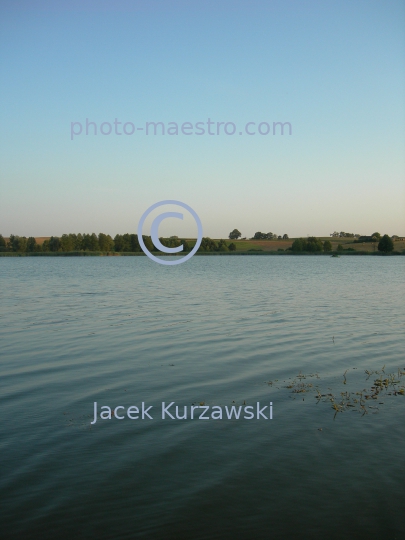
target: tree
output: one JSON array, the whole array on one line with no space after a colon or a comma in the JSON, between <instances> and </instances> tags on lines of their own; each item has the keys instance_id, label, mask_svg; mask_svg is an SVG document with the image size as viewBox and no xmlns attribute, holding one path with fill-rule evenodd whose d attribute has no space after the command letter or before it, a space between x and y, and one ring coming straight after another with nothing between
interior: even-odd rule
<instances>
[{"instance_id":1,"label":"tree","mask_svg":"<svg viewBox=\"0 0 405 540\"><path fill-rule=\"evenodd\" d=\"M111 236L100 233L98 237L98 241L100 250L106 252L112 251L114 247L114 242Z\"/></svg>"},{"instance_id":2,"label":"tree","mask_svg":"<svg viewBox=\"0 0 405 540\"><path fill-rule=\"evenodd\" d=\"M0 237L0 252L5 251L6 251L6 243L4 238L1 234Z\"/></svg>"},{"instance_id":3,"label":"tree","mask_svg":"<svg viewBox=\"0 0 405 540\"><path fill-rule=\"evenodd\" d=\"M76 234L70 235L74 240L75 248L75 250L79 251L83 250L83 244L82 246L83 241L83 237L81 233L80 233L76 235L78 236L74 235Z\"/></svg>"},{"instance_id":4,"label":"tree","mask_svg":"<svg viewBox=\"0 0 405 540\"><path fill-rule=\"evenodd\" d=\"M7 246L8 250L13 251L15 251L13 246L15 237L13 234L10 234L9 239L7 243Z\"/></svg>"},{"instance_id":5,"label":"tree","mask_svg":"<svg viewBox=\"0 0 405 540\"><path fill-rule=\"evenodd\" d=\"M392 240L386 233L381 239L378 244L378 250L385 253L392 252L394 248L394 245Z\"/></svg>"},{"instance_id":6,"label":"tree","mask_svg":"<svg viewBox=\"0 0 405 540\"><path fill-rule=\"evenodd\" d=\"M342 245L340 243L337 247L337 251L343 251L344 249Z\"/></svg>"},{"instance_id":7,"label":"tree","mask_svg":"<svg viewBox=\"0 0 405 540\"><path fill-rule=\"evenodd\" d=\"M324 246L332 248L330 241L328 240L323 243L319 238L313 237L308 237L307 239L299 238L301 239L296 239L293 243L291 248L293 252L317 252L326 251Z\"/></svg>"},{"instance_id":8,"label":"tree","mask_svg":"<svg viewBox=\"0 0 405 540\"><path fill-rule=\"evenodd\" d=\"M225 252L229 251L228 247L226 243L223 239L221 239L218 244L218 246L216 250L217 251Z\"/></svg>"},{"instance_id":9,"label":"tree","mask_svg":"<svg viewBox=\"0 0 405 540\"><path fill-rule=\"evenodd\" d=\"M198 247L198 251L217 251L218 247L215 241L211 239L208 237L203 237L199 249Z\"/></svg>"},{"instance_id":10,"label":"tree","mask_svg":"<svg viewBox=\"0 0 405 540\"><path fill-rule=\"evenodd\" d=\"M310 237L307 239L306 246L306 251L313 252L319 252L323 250L323 245L321 240L315 237Z\"/></svg>"},{"instance_id":11,"label":"tree","mask_svg":"<svg viewBox=\"0 0 405 540\"><path fill-rule=\"evenodd\" d=\"M94 233L90 234L83 234L82 247L83 250L88 251L99 251L100 249L97 235Z\"/></svg>"},{"instance_id":12,"label":"tree","mask_svg":"<svg viewBox=\"0 0 405 540\"><path fill-rule=\"evenodd\" d=\"M116 252L120 252L129 251L129 248L128 250L126 249L127 245L127 243L123 235L121 235L117 234L114 238L114 248Z\"/></svg>"},{"instance_id":13,"label":"tree","mask_svg":"<svg viewBox=\"0 0 405 540\"><path fill-rule=\"evenodd\" d=\"M332 251L332 245L330 241L328 240L326 240L323 244L323 250L324 252L328 252Z\"/></svg>"},{"instance_id":14,"label":"tree","mask_svg":"<svg viewBox=\"0 0 405 540\"><path fill-rule=\"evenodd\" d=\"M260 232L256 232L253 238L255 240L259 240L266 239L268 238L267 234Z\"/></svg>"},{"instance_id":15,"label":"tree","mask_svg":"<svg viewBox=\"0 0 405 540\"><path fill-rule=\"evenodd\" d=\"M14 252L25 252L27 248L27 238L14 235L11 234L9 239L8 246L9 249Z\"/></svg>"},{"instance_id":16,"label":"tree","mask_svg":"<svg viewBox=\"0 0 405 540\"><path fill-rule=\"evenodd\" d=\"M288 240L289 238L288 234L284 234L283 237L284 240Z\"/></svg>"},{"instance_id":17,"label":"tree","mask_svg":"<svg viewBox=\"0 0 405 540\"><path fill-rule=\"evenodd\" d=\"M226 244L225 240L220 240L217 245L217 243L213 240L210 239L212 238L204 237L201 242L201 244L199 248L198 247L198 251L229 251L229 249L227 245Z\"/></svg>"},{"instance_id":18,"label":"tree","mask_svg":"<svg viewBox=\"0 0 405 540\"><path fill-rule=\"evenodd\" d=\"M296 252L300 252L304 251L304 243L303 239L297 239L293 242L292 247L292 251Z\"/></svg>"},{"instance_id":19,"label":"tree","mask_svg":"<svg viewBox=\"0 0 405 540\"><path fill-rule=\"evenodd\" d=\"M59 237L54 237L52 235L48 242L49 250L49 251L54 252L60 251L62 250L60 241Z\"/></svg>"},{"instance_id":20,"label":"tree","mask_svg":"<svg viewBox=\"0 0 405 540\"><path fill-rule=\"evenodd\" d=\"M140 252L142 251L139 243L137 234L127 234L121 235L117 234L114 238L114 250L117 252ZM143 240L146 248L150 251L157 251L150 237L142 235ZM177 240L177 245L181 244ZM175 240L170 240L171 242Z\"/></svg>"},{"instance_id":21,"label":"tree","mask_svg":"<svg viewBox=\"0 0 405 540\"><path fill-rule=\"evenodd\" d=\"M164 245L166 247L173 248L178 247L183 244L182 243L178 238L177 236L171 236L170 238L166 238L160 237L159 239L163 246ZM183 246L183 250L184 252L184 248Z\"/></svg>"},{"instance_id":22,"label":"tree","mask_svg":"<svg viewBox=\"0 0 405 540\"><path fill-rule=\"evenodd\" d=\"M37 251L37 246L36 239L33 237L29 237L27 241L27 246L26 248L27 252L33 252Z\"/></svg>"},{"instance_id":23,"label":"tree","mask_svg":"<svg viewBox=\"0 0 405 540\"><path fill-rule=\"evenodd\" d=\"M229 247L229 251L236 251L236 245L234 243L230 243L232 244L229 244L228 249Z\"/></svg>"},{"instance_id":24,"label":"tree","mask_svg":"<svg viewBox=\"0 0 405 540\"><path fill-rule=\"evenodd\" d=\"M67 252L74 251L75 249L75 240L74 235L70 234L63 234L60 240L62 251Z\"/></svg>"},{"instance_id":25,"label":"tree","mask_svg":"<svg viewBox=\"0 0 405 540\"><path fill-rule=\"evenodd\" d=\"M154 244L153 243L151 237L149 236L142 235L142 238L144 242L146 249L151 252L154 251L158 251ZM141 251L140 246L138 240L138 236L136 235L132 235L130 236L134 236L136 240L136 243L139 247L139 251ZM133 246L135 249L136 247L135 242L134 241Z\"/></svg>"},{"instance_id":26,"label":"tree","mask_svg":"<svg viewBox=\"0 0 405 540\"><path fill-rule=\"evenodd\" d=\"M229 233L229 239L234 240L236 240L241 237L241 233L238 229L234 229L233 231Z\"/></svg>"},{"instance_id":27,"label":"tree","mask_svg":"<svg viewBox=\"0 0 405 540\"><path fill-rule=\"evenodd\" d=\"M378 239L382 238L381 237L381 234L378 232L376 232L374 233L370 236L375 237Z\"/></svg>"},{"instance_id":28,"label":"tree","mask_svg":"<svg viewBox=\"0 0 405 540\"><path fill-rule=\"evenodd\" d=\"M189 242L188 244L187 240L183 239L181 240L180 241L181 245L183 245L183 252L189 252L191 250L190 247Z\"/></svg>"},{"instance_id":29,"label":"tree","mask_svg":"<svg viewBox=\"0 0 405 540\"><path fill-rule=\"evenodd\" d=\"M353 237L356 236L352 233L349 233L341 231L338 235L340 237ZM335 233L332 235L335 236Z\"/></svg>"}]
</instances>

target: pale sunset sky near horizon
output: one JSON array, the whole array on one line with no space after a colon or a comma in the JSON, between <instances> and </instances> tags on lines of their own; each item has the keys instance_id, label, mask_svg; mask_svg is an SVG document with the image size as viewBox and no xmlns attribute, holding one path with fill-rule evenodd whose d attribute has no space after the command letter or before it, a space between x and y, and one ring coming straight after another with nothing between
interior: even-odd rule
<instances>
[{"instance_id":1,"label":"pale sunset sky near horizon","mask_svg":"<svg viewBox=\"0 0 405 540\"><path fill-rule=\"evenodd\" d=\"M364 234L375 232L405 235L405 2L393 0L281 1L169 1L78 1L66 2L3 0L0 4L1 121L0 128L0 235L48 236L82 232L133 233L143 212L158 200L175 199L190 205L201 218L205 236L224 239L234 227L250 238L257 231L298 236L327 236L335 230ZM116 120L143 128L146 122L206 123L228 122L236 124L236 134L147 135L137 128L133 135L100 134L100 124ZM256 130L260 122L290 122L293 134L260 135ZM87 118L98 125L98 134L71 136L71 122L85 123ZM161 235L178 234L177 224L167 221L161 225ZM186 219L180 235L195 236L193 223ZM248 135L244 130L246 122L255 122L256 135Z\"/></svg>"}]
</instances>

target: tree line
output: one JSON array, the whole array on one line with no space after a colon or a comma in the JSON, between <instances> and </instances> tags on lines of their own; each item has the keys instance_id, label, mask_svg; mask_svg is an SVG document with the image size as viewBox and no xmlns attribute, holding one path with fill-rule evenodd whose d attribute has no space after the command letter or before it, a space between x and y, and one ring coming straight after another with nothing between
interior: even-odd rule
<instances>
[{"instance_id":1,"label":"tree line","mask_svg":"<svg viewBox=\"0 0 405 540\"><path fill-rule=\"evenodd\" d=\"M136 253L142 251L137 234L131 234L127 233L122 235L118 234L113 238L109 235L102 233L98 235L94 233L90 234L82 234L63 234L61 237L53 236L43 242L42 245L37 243L34 237L27 238L24 236L10 235L7 243L4 237L0 234L0 252L54 252L93 251L125 253ZM227 244L223 239L217 242L205 236L202 241L198 251L203 252L211 252L216 251L223 252L236 250L236 245L233 243ZM174 236L169 238L160 238L161 243L167 247L178 247L183 244L183 252L189 252L194 247L186 240ZM148 251L158 251L154 245L150 237L143 235L143 240Z\"/></svg>"},{"instance_id":2,"label":"tree line","mask_svg":"<svg viewBox=\"0 0 405 540\"><path fill-rule=\"evenodd\" d=\"M255 233L251 240L262 240L271 239L269 240L276 239L280 239L288 240L289 238L288 234L280 235L276 235L278 234L270 232L266 233L263 233L259 231ZM228 238L232 240L236 240L240 238L243 234L237 229L235 229L229 233Z\"/></svg>"},{"instance_id":3,"label":"tree line","mask_svg":"<svg viewBox=\"0 0 405 540\"><path fill-rule=\"evenodd\" d=\"M360 234L356 233L349 233L341 231L341 232L334 231L333 233L330 233L330 236L333 237L343 237L356 238L360 237Z\"/></svg>"},{"instance_id":4,"label":"tree line","mask_svg":"<svg viewBox=\"0 0 405 540\"><path fill-rule=\"evenodd\" d=\"M323 242L318 238L314 237L310 237L306 239L301 238L294 241L291 248L292 252L332 252L332 243L328 240ZM378 234L378 251L386 253L392 252L394 248L394 243L390 236L386 234L381 237L378 232L373 234ZM337 251L355 251L355 249L342 247L342 244L338 244Z\"/></svg>"},{"instance_id":5,"label":"tree line","mask_svg":"<svg viewBox=\"0 0 405 540\"><path fill-rule=\"evenodd\" d=\"M291 248L293 252L332 252L332 246L331 241L327 240L323 242L318 238L314 237L309 237L305 239L303 238L296 239L293 243Z\"/></svg>"},{"instance_id":6,"label":"tree line","mask_svg":"<svg viewBox=\"0 0 405 540\"><path fill-rule=\"evenodd\" d=\"M82 234L64 234L60 237L53 236L44 241L42 245L38 244L33 236L28 238L11 234L7 242L4 237L0 234L0 252L26 252L30 253L37 252L78 252L83 251L129 253L136 253L142 251L136 234L127 233L122 235L117 234L114 238L103 233ZM332 252L332 243L328 240L324 241L315 237L299 238L294 241L288 251L299 252ZM236 251L236 244L232 242L228 244L225 240L215 241L208 237L204 237L198 250L200 252L219 252ZM377 242L379 251L388 253L393 251L394 245L392 238L386 234L382 236L378 233L374 233L370 238ZM188 252L194 247L186 240L173 236L169 238L160 238L161 243L167 247L178 247L183 244L183 252ZM158 251L149 236L142 236L146 247L150 251ZM344 248L340 243L337 247L337 251L354 251L354 248ZM235 229L229 236L234 236L241 233Z\"/></svg>"}]
</instances>

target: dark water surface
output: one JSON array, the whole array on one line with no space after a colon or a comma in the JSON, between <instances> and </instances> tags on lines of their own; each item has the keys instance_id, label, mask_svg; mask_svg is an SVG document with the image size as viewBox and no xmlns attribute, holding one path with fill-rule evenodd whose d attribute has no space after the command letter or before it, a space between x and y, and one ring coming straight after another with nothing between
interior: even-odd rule
<instances>
[{"instance_id":1,"label":"dark water surface","mask_svg":"<svg viewBox=\"0 0 405 540\"><path fill-rule=\"evenodd\" d=\"M404 258L400 257L195 257L184 265L163 268L144 257L84 258L1 258L0 350L1 398L0 451L1 539L227 539L342 538L405 539L405 396L393 395L366 404L368 415L349 410L335 415L330 403L314 399L314 393L293 393L286 387L297 373L319 375L305 380L320 386L322 393L363 390L369 383L364 370L382 370L388 374L404 368ZM273 420L161 420L161 401L183 405L200 404L227 406L273 402ZM94 400L100 405L153 405L153 420L100 420L92 427ZM347 386L342 387L346 369Z\"/></svg>"}]
</instances>

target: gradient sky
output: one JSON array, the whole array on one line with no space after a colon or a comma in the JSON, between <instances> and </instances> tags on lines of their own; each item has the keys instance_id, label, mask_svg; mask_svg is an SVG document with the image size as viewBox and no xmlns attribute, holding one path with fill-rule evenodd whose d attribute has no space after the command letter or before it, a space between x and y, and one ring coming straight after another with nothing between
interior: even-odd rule
<instances>
[{"instance_id":1,"label":"gradient sky","mask_svg":"<svg viewBox=\"0 0 405 540\"><path fill-rule=\"evenodd\" d=\"M223 238L236 226L248 238L258 231L299 236L326 236L335 230L366 234L374 232L405 235L405 3L401 1L238 1L30 2L2 0L0 7L1 114L0 231L3 235L48 236L71 232L135 233L141 213L161 199L178 199L190 205L200 216L206 237ZM83 135L70 139L70 122L85 122L86 118L97 123L119 121L144 126L146 122L234 122L238 128L236 135L147 136L139 130L132 136ZM248 122L291 122L293 135L239 135L240 129ZM165 223L160 234L176 234L176 224ZM192 225L184 233L195 234Z\"/></svg>"}]
</instances>

